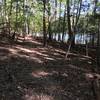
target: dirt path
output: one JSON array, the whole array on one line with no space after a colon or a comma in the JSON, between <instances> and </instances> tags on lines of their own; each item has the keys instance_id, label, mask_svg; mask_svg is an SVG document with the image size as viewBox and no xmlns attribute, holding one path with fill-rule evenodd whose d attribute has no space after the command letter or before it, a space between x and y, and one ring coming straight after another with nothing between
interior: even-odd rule
<instances>
[{"instance_id":1,"label":"dirt path","mask_svg":"<svg viewBox=\"0 0 100 100\"><path fill-rule=\"evenodd\" d=\"M92 75L92 67L96 67L91 65L91 61L88 58L77 55L78 54L71 53L67 61L64 60L65 54L65 52L59 49L56 49L50 46L44 48L41 43L37 41L30 38L28 38L26 42L20 42L11 46L12 45L6 44L0 44L0 100L94 100L94 98L91 87L91 80L88 79L87 76Z\"/></svg>"}]
</instances>

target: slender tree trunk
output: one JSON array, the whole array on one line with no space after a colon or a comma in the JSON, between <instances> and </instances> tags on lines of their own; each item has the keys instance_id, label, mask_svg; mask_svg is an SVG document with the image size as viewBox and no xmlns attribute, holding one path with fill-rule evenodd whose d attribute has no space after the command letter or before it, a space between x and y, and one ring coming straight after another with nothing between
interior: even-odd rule
<instances>
[{"instance_id":1,"label":"slender tree trunk","mask_svg":"<svg viewBox=\"0 0 100 100\"><path fill-rule=\"evenodd\" d=\"M55 21L56 23L57 15L57 0L55 0ZM56 39L57 31L55 31L54 36L56 41ZM58 25L55 23L55 28L58 28L56 26Z\"/></svg>"},{"instance_id":2,"label":"slender tree trunk","mask_svg":"<svg viewBox=\"0 0 100 100\"><path fill-rule=\"evenodd\" d=\"M62 42L64 42L64 37L66 33L65 30L65 28L66 24L65 26L66 14L67 4L67 0L66 3L64 13L63 26L62 32L63 30L62 37Z\"/></svg>"},{"instance_id":3,"label":"slender tree trunk","mask_svg":"<svg viewBox=\"0 0 100 100\"><path fill-rule=\"evenodd\" d=\"M24 17L22 30L22 35L24 39L23 41L25 41L26 28L25 23L26 19L25 18L25 0L23 0L23 17Z\"/></svg>"},{"instance_id":4,"label":"slender tree trunk","mask_svg":"<svg viewBox=\"0 0 100 100\"><path fill-rule=\"evenodd\" d=\"M28 17L27 19L27 23L28 31L28 35L30 32L30 22Z\"/></svg>"},{"instance_id":5,"label":"slender tree trunk","mask_svg":"<svg viewBox=\"0 0 100 100\"><path fill-rule=\"evenodd\" d=\"M96 34L92 33L92 39L91 40L93 48L94 47L94 43L95 35Z\"/></svg>"},{"instance_id":6,"label":"slender tree trunk","mask_svg":"<svg viewBox=\"0 0 100 100\"><path fill-rule=\"evenodd\" d=\"M98 38L97 43L97 63L99 67L100 65L100 21L97 22L99 22L98 25L98 35L97 33L98 37L97 40ZM99 20L100 20L100 19L99 18Z\"/></svg>"},{"instance_id":7,"label":"slender tree trunk","mask_svg":"<svg viewBox=\"0 0 100 100\"><path fill-rule=\"evenodd\" d=\"M97 40L97 47L96 51L97 55L97 63L100 67L100 21L99 23L100 19L98 19L98 32L97 37L98 35ZM95 3L93 14L94 14L94 18L95 20L97 6L96 6L98 2L98 0L95 0L94 5ZM95 22L94 23L95 25Z\"/></svg>"},{"instance_id":8,"label":"slender tree trunk","mask_svg":"<svg viewBox=\"0 0 100 100\"><path fill-rule=\"evenodd\" d=\"M46 4L46 0L43 0L43 46L46 46L47 40L46 27L45 14Z\"/></svg>"},{"instance_id":9,"label":"slender tree trunk","mask_svg":"<svg viewBox=\"0 0 100 100\"><path fill-rule=\"evenodd\" d=\"M73 34L71 29L71 25L70 12L70 0L67 0L67 17L68 29L68 33L69 37L67 42L69 46L68 45L68 49L66 53L65 60L67 60L69 54L72 44Z\"/></svg>"},{"instance_id":10,"label":"slender tree trunk","mask_svg":"<svg viewBox=\"0 0 100 100\"><path fill-rule=\"evenodd\" d=\"M8 16L9 18L9 36L11 32L11 21L12 9L12 4L13 4L12 0L11 0L10 7L10 11Z\"/></svg>"},{"instance_id":11,"label":"slender tree trunk","mask_svg":"<svg viewBox=\"0 0 100 100\"><path fill-rule=\"evenodd\" d=\"M52 39L51 26L52 17L50 21L51 10L50 7L51 6L49 2L48 4L48 32L49 38L48 36L50 42Z\"/></svg>"},{"instance_id":12,"label":"slender tree trunk","mask_svg":"<svg viewBox=\"0 0 100 100\"><path fill-rule=\"evenodd\" d=\"M61 6L62 1L60 0L59 13L59 17L58 29L59 30L58 35L58 41L61 41L61 37L60 39L61 33L61 28L60 29L59 27L61 27Z\"/></svg>"},{"instance_id":13,"label":"slender tree trunk","mask_svg":"<svg viewBox=\"0 0 100 100\"><path fill-rule=\"evenodd\" d=\"M69 45L72 41L73 35L71 28L71 24L70 15L70 2L71 1L67 0L67 17L68 29L68 33L69 37L68 39L68 43Z\"/></svg>"},{"instance_id":14,"label":"slender tree trunk","mask_svg":"<svg viewBox=\"0 0 100 100\"><path fill-rule=\"evenodd\" d=\"M18 1L16 1L16 18L15 27L15 31L12 36L12 39L15 40L15 36L18 29L17 30L18 26L17 20L18 16Z\"/></svg>"},{"instance_id":15,"label":"slender tree trunk","mask_svg":"<svg viewBox=\"0 0 100 100\"><path fill-rule=\"evenodd\" d=\"M49 35L49 39L51 42L52 38L51 27L51 22L49 21L48 31Z\"/></svg>"},{"instance_id":16,"label":"slender tree trunk","mask_svg":"<svg viewBox=\"0 0 100 100\"><path fill-rule=\"evenodd\" d=\"M4 4L5 14L4 13L5 17L5 22L7 22L6 16L6 12L7 6L6 8L7 3L6 5L6 0L4 0Z\"/></svg>"},{"instance_id":17,"label":"slender tree trunk","mask_svg":"<svg viewBox=\"0 0 100 100\"><path fill-rule=\"evenodd\" d=\"M74 18L74 14L73 16L73 35L72 46L76 45L75 44L75 35L77 31L76 28L77 30L77 26L80 16L81 10L82 0L79 0L78 4L79 6L77 9L76 18ZM74 0L74 2L75 2L75 1ZM74 20L75 19L75 22Z\"/></svg>"}]
</instances>

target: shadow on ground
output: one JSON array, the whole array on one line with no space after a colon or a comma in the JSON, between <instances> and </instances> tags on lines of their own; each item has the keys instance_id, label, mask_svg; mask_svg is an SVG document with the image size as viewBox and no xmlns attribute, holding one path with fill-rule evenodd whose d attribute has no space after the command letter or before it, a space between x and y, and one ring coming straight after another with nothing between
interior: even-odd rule
<instances>
[{"instance_id":1,"label":"shadow on ground","mask_svg":"<svg viewBox=\"0 0 100 100\"><path fill-rule=\"evenodd\" d=\"M68 59L64 61L65 52L60 49L56 49L50 46L44 48L40 42L33 40L30 40L30 39L25 42L19 42L13 45L4 44L4 45L0 44L0 99L3 100L94 100L94 98L91 89L91 81L86 79L86 74L92 72L91 69L91 62L88 58L82 57L80 57L76 54L70 53L70 55Z\"/></svg>"}]
</instances>

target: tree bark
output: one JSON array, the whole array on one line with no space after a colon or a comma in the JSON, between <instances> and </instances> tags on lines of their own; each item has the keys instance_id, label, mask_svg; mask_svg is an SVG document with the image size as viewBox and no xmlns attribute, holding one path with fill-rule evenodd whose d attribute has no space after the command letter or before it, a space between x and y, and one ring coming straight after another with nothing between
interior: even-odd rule
<instances>
[{"instance_id":1,"label":"tree bark","mask_svg":"<svg viewBox=\"0 0 100 100\"><path fill-rule=\"evenodd\" d=\"M69 34L68 42L66 43L71 44L73 36L72 29L71 31L71 26L70 13L70 7L69 3L70 5L69 0L67 0L67 17L68 29L68 36Z\"/></svg>"},{"instance_id":2,"label":"tree bark","mask_svg":"<svg viewBox=\"0 0 100 100\"><path fill-rule=\"evenodd\" d=\"M43 0L43 46L46 46L47 40L46 28L46 24L45 21L46 23L45 18L45 14L46 4L46 0Z\"/></svg>"},{"instance_id":3,"label":"tree bark","mask_svg":"<svg viewBox=\"0 0 100 100\"><path fill-rule=\"evenodd\" d=\"M67 4L67 0L66 3L64 13L63 26L62 32L63 30L62 37L62 42L64 42L64 37L66 33L65 30L65 28L66 24L65 26L66 14Z\"/></svg>"},{"instance_id":4,"label":"tree bark","mask_svg":"<svg viewBox=\"0 0 100 100\"><path fill-rule=\"evenodd\" d=\"M97 22L99 22L98 25L98 32L97 37L98 35L97 42L97 63L99 67L100 65L100 21ZM99 20L100 20L100 19L99 18Z\"/></svg>"}]
</instances>

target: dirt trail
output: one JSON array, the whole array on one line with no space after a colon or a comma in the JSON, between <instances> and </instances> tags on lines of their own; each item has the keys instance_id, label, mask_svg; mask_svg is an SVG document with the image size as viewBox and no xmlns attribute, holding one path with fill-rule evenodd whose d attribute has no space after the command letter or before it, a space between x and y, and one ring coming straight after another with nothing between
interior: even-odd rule
<instances>
[{"instance_id":1,"label":"dirt trail","mask_svg":"<svg viewBox=\"0 0 100 100\"><path fill-rule=\"evenodd\" d=\"M33 39L27 37L27 41L23 42L19 42L15 44L11 45L4 43L6 44L0 44L0 100L94 100L94 97L91 88L91 82L92 81L87 78L88 75L92 75L92 67L96 67L92 65L91 66L91 62L88 58L80 56L76 54L72 53L70 53L68 60L64 60L65 55L65 51L64 51L60 49L56 49L51 46L46 47L44 48L41 43Z\"/></svg>"}]
</instances>

